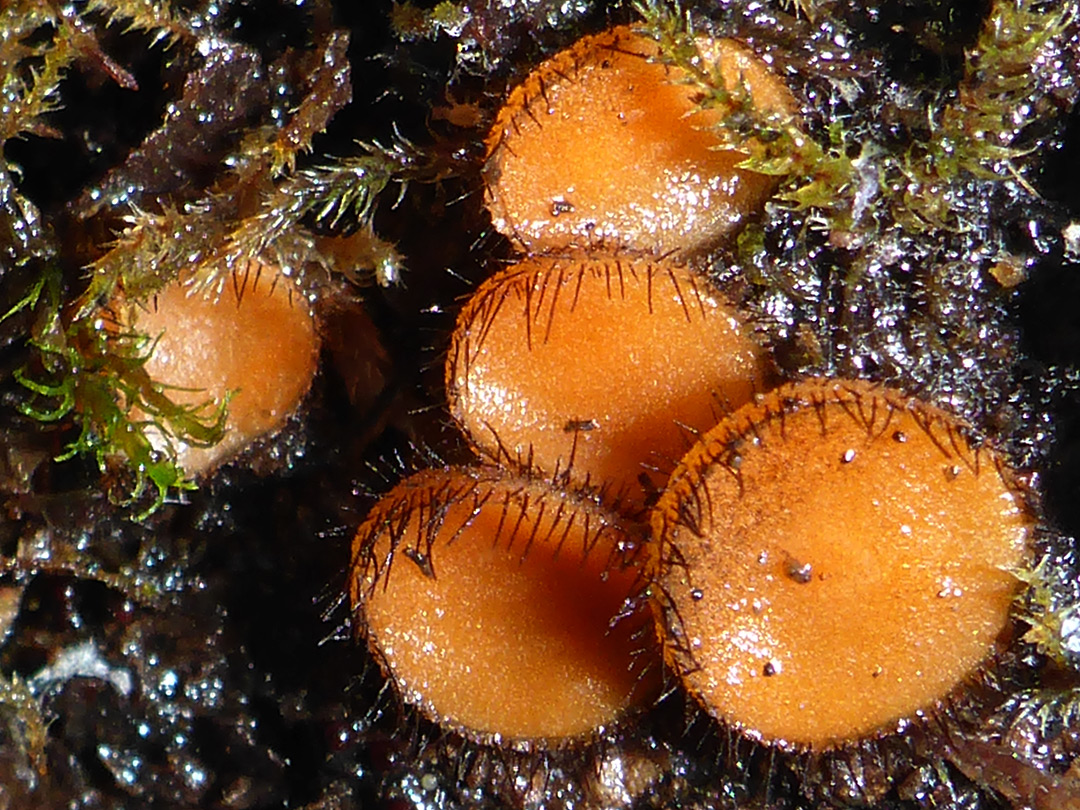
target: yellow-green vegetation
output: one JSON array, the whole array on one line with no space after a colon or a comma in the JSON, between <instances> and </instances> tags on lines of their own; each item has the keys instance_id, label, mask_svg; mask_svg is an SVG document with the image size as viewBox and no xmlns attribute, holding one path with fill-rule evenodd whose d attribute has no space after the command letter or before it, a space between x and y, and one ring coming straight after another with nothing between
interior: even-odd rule
<instances>
[{"instance_id":1,"label":"yellow-green vegetation","mask_svg":"<svg viewBox=\"0 0 1080 810\"><path fill-rule=\"evenodd\" d=\"M1024 150L1016 145L1024 129L1052 110L1039 98L1037 65L1048 44L1063 34L1077 12L1070 4L1043 5L1029 0L996 0L973 47L968 52L963 76L957 88L926 109L925 136L898 149L862 140L838 121L829 125L825 138L811 136L795 120L757 111L745 87L726 87L718 67L700 58L691 17L678 4L657 0L644 0L635 4L643 20L641 30L658 41L664 60L685 70L701 92L701 106L726 112L717 134L723 147L738 147L751 154L742 167L785 178L776 199L803 212L827 231L856 232L865 239L894 223L912 231L966 229L967 223L953 212L947 186L968 176L987 179L1014 177L1034 194L1023 175ZM864 168L872 171L878 201L869 217L860 191L866 184Z\"/></svg>"},{"instance_id":2,"label":"yellow-green vegetation","mask_svg":"<svg viewBox=\"0 0 1080 810\"><path fill-rule=\"evenodd\" d=\"M221 164L217 178L193 199L128 199L96 204L87 217L104 212L116 237L111 244L93 246L81 280L69 265L71 252L19 187L19 169L3 153L12 139L50 134L50 115L62 106L66 75L86 60L119 85L133 90L136 80L110 59L98 42L111 25L146 32L153 47L184 48L196 41L196 26L168 2L152 3L135 0L97 0L77 10L41 0L17 0L0 11L0 78L4 108L0 121L0 258L5 270L16 270L8 289L22 288L1 304L8 327L26 330L28 356L15 375L27 392L20 411L39 421L73 426L78 432L60 458L84 454L96 459L115 501L136 505L139 517L158 507L171 490L190 488L171 450L154 449L149 434L200 447L220 441L227 416L227 401L180 406L144 369L155 344L151 336L112 329L101 312L118 295L142 301L183 272L194 286L220 291L251 259L263 260L302 283L313 273L341 273L355 283L395 284L402 272L402 260L393 246L376 236L372 223L377 197L390 185L439 175L443 170L403 141L388 146L359 144L356 155L323 160L298 170L297 161L351 96L347 32L324 29L312 45L302 100L281 123L253 126ZM185 88L193 109L214 104L195 77Z\"/></svg>"},{"instance_id":3,"label":"yellow-green vegetation","mask_svg":"<svg viewBox=\"0 0 1080 810\"><path fill-rule=\"evenodd\" d=\"M1030 570L1019 571L1015 574L1027 587L1023 606L1019 611L1019 616L1029 627L1023 639L1034 645L1038 652L1051 660L1056 666L1067 667L1072 661L1080 660L1080 604L1063 604L1050 583L1049 570L1050 558L1044 558Z\"/></svg>"},{"instance_id":4,"label":"yellow-green vegetation","mask_svg":"<svg viewBox=\"0 0 1080 810\"><path fill-rule=\"evenodd\" d=\"M64 289L55 238L32 202L19 193L15 180L19 170L4 157L3 147L14 138L48 131L47 116L61 105L61 86L66 74L80 56L100 51L92 34L77 15L62 13L49 3L26 0L7 5L1 17L0 57L5 114L0 125L0 185L4 261L21 270L27 292L4 314L6 319L26 311L34 312L29 341L33 351L29 360L15 374L31 395L20 407L24 413L46 423L74 417L82 429L63 457L90 451L104 471L108 458L122 454L130 461L136 478L130 489L132 498L140 498L148 481L157 486L159 502L170 487L185 485L175 466L153 455L142 426L128 424L121 401L155 401L149 412L176 423L178 430L211 442L221 433L222 413L202 417L170 406L141 371L149 344L137 336L108 337L91 311L68 321L62 314ZM148 9L132 25L149 24ZM162 16L162 31L170 31L170 19Z\"/></svg>"},{"instance_id":5,"label":"yellow-green vegetation","mask_svg":"<svg viewBox=\"0 0 1080 810\"><path fill-rule=\"evenodd\" d=\"M135 476L116 497L122 504L137 504L150 484L155 496L149 510L161 504L170 488L187 489L193 486L171 460L154 451L146 434L151 425L171 436L203 447L221 440L227 404L207 402L197 407L176 405L161 386L155 384L145 370L145 362L153 348L153 339L136 333L110 334L101 318L91 312L66 324L62 316L58 276L53 268L45 267L30 294L16 306L34 308L37 318L29 344L36 350L33 359L15 372L16 379L29 391L32 397L19 405L22 413L44 423L73 418L81 428L78 436L56 460L63 461L84 453L94 457L103 475L113 460L124 459ZM150 418L134 421L129 418L129 405L136 405Z\"/></svg>"},{"instance_id":6,"label":"yellow-green vegetation","mask_svg":"<svg viewBox=\"0 0 1080 810\"><path fill-rule=\"evenodd\" d=\"M390 23L396 35L403 40L432 37L440 32L459 33L469 18L468 6L444 0L429 10L423 9L407 1L393 4L390 14Z\"/></svg>"},{"instance_id":7,"label":"yellow-green vegetation","mask_svg":"<svg viewBox=\"0 0 1080 810\"><path fill-rule=\"evenodd\" d=\"M1053 561L1050 556L1045 556L1030 567L1013 569L1011 573L1024 586L1014 603L1014 616L1028 627L1021 640L1046 659L1054 672L1073 670L1080 659L1080 605L1054 587ZM1022 690L1011 696L997 711L994 725L1015 729L1027 725L1033 726L1041 737L1053 737L1065 729L1075 728L1080 719L1080 689L1072 680L1050 677L1045 684Z\"/></svg>"},{"instance_id":8,"label":"yellow-green vegetation","mask_svg":"<svg viewBox=\"0 0 1080 810\"><path fill-rule=\"evenodd\" d=\"M1016 609L1017 616L1029 626L1022 639L1048 660L1051 669L1058 672L1074 670L1080 660L1080 604L1063 595L1051 584L1054 580L1051 558L1045 557L1033 568L1014 573L1027 588ZM1000 713L1006 717L1004 724L1012 728L1033 727L1043 738L1052 738L1080 724L1080 688L1070 679L1057 679L1050 677L1045 684L1022 691L1005 704Z\"/></svg>"}]
</instances>

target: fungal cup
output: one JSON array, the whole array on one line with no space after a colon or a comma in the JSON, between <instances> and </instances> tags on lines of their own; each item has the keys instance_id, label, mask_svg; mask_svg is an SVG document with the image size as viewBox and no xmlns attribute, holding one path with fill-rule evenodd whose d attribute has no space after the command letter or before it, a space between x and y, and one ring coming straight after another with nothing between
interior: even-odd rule
<instances>
[{"instance_id":1,"label":"fungal cup","mask_svg":"<svg viewBox=\"0 0 1080 810\"><path fill-rule=\"evenodd\" d=\"M945 702L990 661L1011 630L1011 613L1019 582L1014 573L1027 564L1034 520L1010 474L990 448L972 444L966 426L953 416L888 389L858 381L810 380L781 387L738 411L706 434L681 462L652 515L653 561L667 659L709 714L759 740L821 751L889 732Z\"/></svg>"},{"instance_id":2,"label":"fungal cup","mask_svg":"<svg viewBox=\"0 0 1080 810\"><path fill-rule=\"evenodd\" d=\"M109 307L121 327L147 335L152 342L144 370L158 384L162 393L178 405L202 412L227 404L228 414L222 439L208 447L167 436L168 424L148 434L161 448L173 444L177 463L191 477L206 475L250 446L254 442L281 429L308 392L317 368L319 338L310 305L291 279L269 266L250 265L237 275L239 283L222 291L193 289L189 278L169 283L143 303L116 301Z\"/></svg>"},{"instance_id":3,"label":"fungal cup","mask_svg":"<svg viewBox=\"0 0 1080 810\"><path fill-rule=\"evenodd\" d=\"M354 540L350 591L368 644L398 694L432 720L472 740L528 750L572 745L620 722L655 694L655 652L648 610L632 599L641 590L640 541L637 529L583 498L492 467L430 469L409 477L376 503Z\"/></svg>"},{"instance_id":4,"label":"fungal cup","mask_svg":"<svg viewBox=\"0 0 1080 810\"><path fill-rule=\"evenodd\" d=\"M747 156L715 133L723 115L697 107L695 92L681 69L661 64L657 43L623 25L581 40L538 67L509 95L488 137L487 202L495 227L532 253L575 248L630 249L651 254L694 254L733 235L773 192L777 179L737 167ZM757 109L783 119L793 115L798 106L785 85L755 54L734 39L699 39L701 59L716 65L733 94L745 93Z\"/></svg>"}]
</instances>

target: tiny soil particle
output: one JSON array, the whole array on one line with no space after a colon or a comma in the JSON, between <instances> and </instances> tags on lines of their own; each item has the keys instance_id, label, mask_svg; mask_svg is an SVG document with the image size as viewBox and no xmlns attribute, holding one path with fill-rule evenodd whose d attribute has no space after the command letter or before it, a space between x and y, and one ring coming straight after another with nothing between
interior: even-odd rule
<instances>
[{"instance_id":1,"label":"tiny soil particle","mask_svg":"<svg viewBox=\"0 0 1080 810\"><path fill-rule=\"evenodd\" d=\"M702 638L704 644L690 651L669 640L666 652L689 688L714 716L765 740L822 750L888 730L898 721L935 706L988 659L1008 623L1018 582L1010 572L1024 564L1032 520L992 452L969 446L961 423L942 411L866 383L814 380L784 387L741 410L709 432L684 459L653 514L653 529L660 542L659 583L669 601L668 622L681 621L680 638ZM757 441L744 444L743 462L736 472L719 461L726 446L750 433ZM908 438L903 444L891 440L898 430ZM857 451L849 462L842 459L850 447ZM956 478L940 474L955 467ZM711 598L694 598L700 588Z\"/></svg>"},{"instance_id":2,"label":"tiny soil particle","mask_svg":"<svg viewBox=\"0 0 1080 810\"><path fill-rule=\"evenodd\" d=\"M482 451L501 462L528 463L547 475L568 471L572 482L600 487L632 509L640 508L688 448L690 432L710 429L721 415L747 402L754 392L767 388L767 362L764 352L751 340L732 306L684 266L668 262L533 257L507 269L482 284L459 317L446 369L451 412ZM645 487L638 477L645 470L655 480Z\"/></svg>"},{"instance_id":3,"label":"tiny soil particle","mask_svg":"<svg viewBox=\"0 0 1080 810\"><path fill-rule=\"evenodd\" d=\"M534 744L586 737L598 727L610 725L651 694L651 681L642 674L658 662L646 652L652 633L647 609L625 614L625 602L642 587L636 543L611 514L534 481L514 477L495 469L449 469L420 472L396 487L378 503L360 529L354 544L351 594L354 606L361 612L368 642L405 700L416 703L429 718L479 740L523 741Z\"/></svg>"},{"instance_id":4,"label":"tiny soil particle","mask_svg":"<svg viewBox=\"0 0 1080 810\"><path fill-rule=\"evenodd\" d=\"M734 168L746 155L738 150L717 148L721 140L710 128L718 126L720 113L701 111L683 71L658 62L658 44L622 26L582 40L541 65L509 96L488 138L488 203L496 228L517 240L531 253L570 247L626 248L659 253L691 253L712 245L737 229L748 214L758 210L777 185L774 178ZM747 48L731 39L701 40L699 45L708 60L718 60L725 83L734 92L745 85L758 109L781 115L792 115L797 105L785 85Z\"/></svg>"}]
</instances>

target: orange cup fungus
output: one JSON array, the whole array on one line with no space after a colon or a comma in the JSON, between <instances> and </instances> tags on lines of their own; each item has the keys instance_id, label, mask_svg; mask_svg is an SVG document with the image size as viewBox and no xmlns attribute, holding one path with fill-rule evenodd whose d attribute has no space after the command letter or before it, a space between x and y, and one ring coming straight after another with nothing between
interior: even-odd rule
<instances>
[{"instance_id":1,"label":"orange cup fungus","mask_svg":"<svg viewBox=\"0 0 1080 810\"><path fill-rule=\"evenodd\" d=\"M585 736L616 721L632 706L650 694L641 648L649 647L648 616L638 612L624 617L625 601L640 589L637 541L605 510L539 483L490 468L450 469L422 471L397 486L374 507L353 541L351 601L361 614L368 642L401 695L431 719L475 739L529 745Z\"/></svg>"},{"instance_id":2,"label":"orange cup fungus","mask_svg":"<svg viewBox=\"0 0 1080 810\"><path fill-rule=\"evenodd\" d=\"M689 689L713 715L762 740L821 750L888 730L938 704L990 656L1008 624L1017 582L1010 572L1024 563L1032 520L991 451L969 445L962 425L952 416L892 391L860 382L812 381L780 388L719 424L685 457L653 513L653 531L659 542L658 589L663 595L668 635L666 653Z\"/></svg>"},{"instance_id":3,"label":"orange cup fungus","mask_svg":"<svg viewBox=\"0 0 1080 810\"><path fill-rule=\"evenodd\" d=\"M731 305L688 269L670 261L532 257L502 271L482 284L459 316L446 369L451 412L482 451L497 460L521 461L550 476L569 470L570 481L604 488L610 500L641 509L649 493L662 487L668 472L689 447L690 431L710 429L719 415L747 402L755 391L764 389L768 374L764 352L750 339Z\"/></svg>"},{"instance_id":4,"label":"orange cup fungus","mask_svg":"<svg viewBox=\"0 0 1080 810\"><path fill-rule=\"evenodd\" d=\"M689 253L709 247L738 228L747 215L759 209L775 188L775 178L736 168L747 154L722 147L715 131L722 121L722 113L697 107L698 93L683 70L660 63L657 43L623 25L584 39L540 65L510 94L488 138L487 201L496 229L518 240L528 252L545 252L569 246L584 248L627 248L664 254L674 251ZM736 93L745 87L758 111L789 118L798 106L783 82L750 50L732 39L700 39L702 58L716 63L727 88Z\"/></svg>"},{"instance_id":5,"label":"orange cup fungus","mask_svg":"<svg viewBox=\"0 0 1080 810\"><path fill-rule=\"evenodd\" d=\"M291 280L267 266L246 269L243 291L210 292L195 291L182 281L171 282L143 304L126 304L119 314L124 325L156 339L145 367L151 378L162 385L168 397L178 404L196 406L211 400L219 404L231 392L224 438L214 446L204 447L175 443L177 463L189 476L207 473L257 440L281 428L308 391L316 371L319 342L310 305Z\"/></svg>"}]
</instances>

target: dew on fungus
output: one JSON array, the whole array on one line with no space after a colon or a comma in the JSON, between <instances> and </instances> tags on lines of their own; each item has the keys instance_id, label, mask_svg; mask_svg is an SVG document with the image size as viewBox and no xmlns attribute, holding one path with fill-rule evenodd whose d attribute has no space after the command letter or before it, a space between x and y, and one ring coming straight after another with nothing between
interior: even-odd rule
<instances>
[{"instance_id":1,"label":"dew on fungus","mask_svg":"<svg viewBox=\"0 0 1080 810\"><path fill-rule=\"evenodd\" d=\"M736 149L723 149L713 128L720 125L721 113L701 109L682 69L661 64L656 42L623 26L583 39L539 66L509 96L488 137L487 200L496 228L520 242L530 252L545 252L570 245L582 248L627 248L664 254L673 251L688 254L712 245L738 228L748 214L756 212L775 189L776 178L736 168L747 156ZM797 108L789 89L748 48L732 39L701 40L699 45L706 60L717 63L726 86L734 93L746 90L758 110L786 117Z\"/></svg>"},{"instance_id":2,"label":"dew on fungus","mask_svg":"<svg viewBox=\"0 0 1080 810\"><path fill-rule=\"evenodd\" d=\"M175 403L196 407L210 401L216 405L230 396L223 440L211 447L177 444L177 464L190 476L204 475L248 447L253 442L282 428L308 391L317 367L319 340L311 307L292 281L268 266L249 266L237 277L239 284L222 292L194 290L182 280L168 284L144 303L114 302L114 314L125 327L148 335L154 342L144 369ZM164 436L152 433L153 441L166 442Z\"/></svg>"},{"instance_id":3,"label":"dew on fungus","mask_svg":"<svg viewBox=\"0 0 1080 810\"><path fill-rule=\"evenodd\" d=\"M459 317L446 369L451 412L482 451L499 461L526 462L548 476L567 471L574 484L593 484L632 510L641 508L689 446L689 432L711 428L721 414L740 406L768 384L766 353L752 341L732 306L703 279L675 262L604 258L532 257L503 270L480 286Z\"/></svg>"},{"instance_id":4,"label":"dew on fungus","mask_svg":"<svg viewBox=\"0 0 1080 810\"><path fill-rule=\"evenodd\" d=\"M405 480L377 503L355 536L350 595L370 647L403 698L433 720L476 740L540 746L582 738L614 723L650 695L648 611L627 609L628 600L640 589L639 542L615 517L596 505L532 479L520 478L495 468L428 469Z\"/></svg>"},{"instance_id":5,"label":"dew on fungus","mask_svg":"<svg viewBox=\"0 0 1080 810\"><path fill-rule=\"evenodd\" d=\"M969 444L963 424L949 414L890 390L861 382L812 380L785 386L738 411L704 436L682 461L652 516L659 550L657 576L670 636L665 653L691 691L713 716L759 739L821 750L888 731L947 698L990 657L1007 630L1017 586L1012 572L1024 564L1032 520L993 451ZM692 651L673 641L678 637L703 639ZM736 469L724 461L736 445L742 462Z\"/></svg>"}]
</instances>

